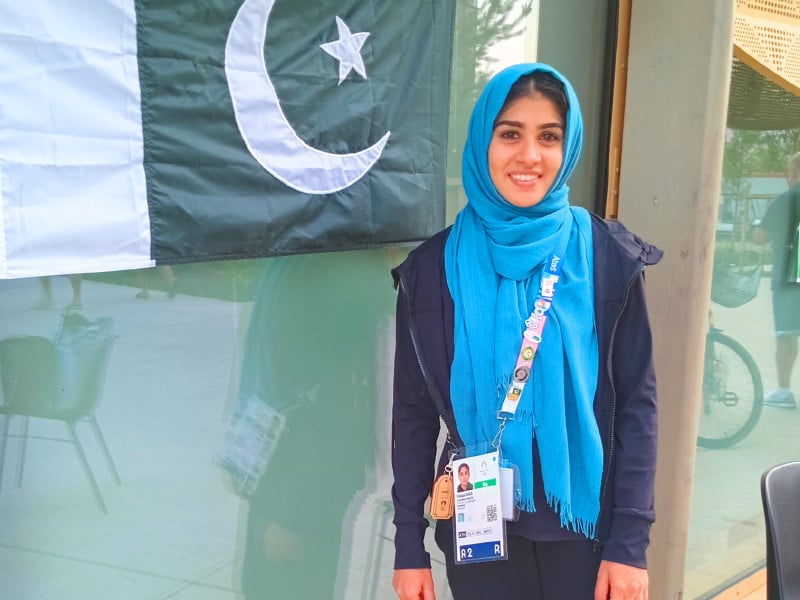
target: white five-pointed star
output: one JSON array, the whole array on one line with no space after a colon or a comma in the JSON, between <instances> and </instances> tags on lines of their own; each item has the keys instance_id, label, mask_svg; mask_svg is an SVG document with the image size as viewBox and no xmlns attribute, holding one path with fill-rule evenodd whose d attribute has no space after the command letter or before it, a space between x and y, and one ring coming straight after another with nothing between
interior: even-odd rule
<instances>
[{"instance_id":1,"label":"white five-pointed star","mask_svg":"<svg viewBox=\"0 0 800 600\"><path fill-rule=\"evenodd\" d=\"M339 66L339 86L353 69L364 78L367 78L366 71L360 51L370 32L351 33L350 29L340 17L336 15L336 21L339 37L338 41L320 44L320 47L327 53L340 61Z\"/></svg>"}]
</instances>

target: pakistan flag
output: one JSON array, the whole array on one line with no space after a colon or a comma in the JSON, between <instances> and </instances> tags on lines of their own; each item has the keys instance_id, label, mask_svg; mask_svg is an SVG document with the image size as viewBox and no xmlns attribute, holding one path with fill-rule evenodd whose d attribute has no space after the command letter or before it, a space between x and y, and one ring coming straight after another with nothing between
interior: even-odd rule
<instances>
[{"instance_id":1,"label":"pakistan flag","mask_svg":"<svg viewBox=\"0 0 800 600\"><path fill-rule=\"evenodd\" d=\"M0 3L0 241L0 278L118 270L184 262L364 248L383 243L424 239L443 226L447 114L455 0L86 0L76 3L55 0Z\"/></svg>"}]
</instances>

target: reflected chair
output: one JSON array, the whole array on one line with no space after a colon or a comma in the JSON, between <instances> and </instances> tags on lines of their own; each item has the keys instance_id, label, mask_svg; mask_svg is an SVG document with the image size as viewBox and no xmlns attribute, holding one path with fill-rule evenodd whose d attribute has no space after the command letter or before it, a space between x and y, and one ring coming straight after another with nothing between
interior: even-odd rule
<instances>
[{"instance_id":1,"label":"reflected chair","mask_svg":"<svg viewBox=\"0 0 800 600\"><path fill-rule=\"evenodd\" d=\"M766 526L766 550L767 600L793 600L800 599L800 462L790 462L774 466L763 473L761 480L761 493Z\"/></svg>"},{"instance_id":2,"label":"reflected chair","mask_svg":"<svg viewBox=\"0 0 800 600\"><path fill-rule=\"evenodd\" d=\"M117 484L122 483L94 414L95 407L101 397L107 364L115 337L106 332L97 335L96 330L90 337L74 338L63 344L38 336L14 336L0 341L0 383L5 401L0 407L3 422L0 440L0 490L8 437L20 437L17 468L17 485L21 487L28 439L44 439L73 443L98 505L104 513L108 511L76 430L77 423L87 421L93 430L108 467ZM68 439L28 436L30 418L50 419L66 423ZM13 416L23 417L22 433L18 436L9 436L10 421Z\"/></svg>"}]
</instances>

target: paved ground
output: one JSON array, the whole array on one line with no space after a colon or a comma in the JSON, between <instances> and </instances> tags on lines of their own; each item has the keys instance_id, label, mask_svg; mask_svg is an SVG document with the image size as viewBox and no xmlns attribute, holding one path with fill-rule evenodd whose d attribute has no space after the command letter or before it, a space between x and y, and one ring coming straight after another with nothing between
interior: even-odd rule
<instances>
[{"instance_id":1,"label":"paved ground","mask_svg":"<svg viewBox=\"0 0 800 600\"><path fill-rule=\"evenodd\" d=\"M218 474L209 461L218 444L231 367L239 306L229 302L183 297L170 301L157 292L147 301L134 299L135 288L83 281L85 316L113 316L118 337L110 361L103 400L95 411L122 479L122 486L114 485L88 427L78 426L109 510L108 516L98 510L76 456L68 445L50 441L30 440L23 488L13 485L16 440L10 440L0 505L0 575L5 597L26 600L139 598L144 599L234 599L231 573L236 559L239 502L223 488ZM0 297L0 337L22 334L52 336L59 322L59 312L30 310L40 295L37 280L3 282ZM61 423L32 420L32 435L64 435ZM71 296L66 278L53 278L55 306L66 305ZM13 420L12 428L20 426L20 419Z\"/></svg>"}]
</instances>

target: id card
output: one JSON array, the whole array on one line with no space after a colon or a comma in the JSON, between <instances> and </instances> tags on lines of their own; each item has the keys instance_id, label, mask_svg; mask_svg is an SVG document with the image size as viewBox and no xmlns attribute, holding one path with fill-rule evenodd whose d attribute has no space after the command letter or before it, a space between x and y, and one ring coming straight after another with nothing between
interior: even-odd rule
<instances>
[{"instance_id":1,"label":"id card","mask_svg":"<svg viewBox=\"0 0 800 600\"><path fill-rule=\"evenodd\" d=\"M255 490L277 444L285 425L285 417L256 396L249 396L242 409L235 414L226 433L224 445L214 458L214 462L232 475L234 486L237 492L244 497L251 495Z\"/></svg>"},{"instance_id":2,"label":"id card","mask_svg":"<svg viewBox=\"0 0 800 600\"><path fill-rule=\"evenodd\" d=\"M464 564L507 559L506 535L505 522L503 518L500 478L500 459L499 452L495 451L465 458L458 458L453 462L455 507L454 522L454 544L456 564Z\"/></svg>"}]
</instances>

